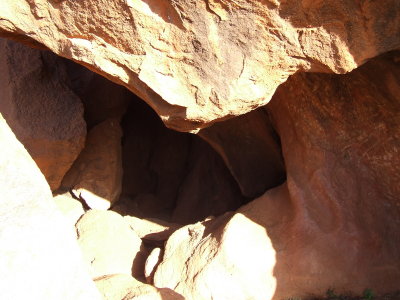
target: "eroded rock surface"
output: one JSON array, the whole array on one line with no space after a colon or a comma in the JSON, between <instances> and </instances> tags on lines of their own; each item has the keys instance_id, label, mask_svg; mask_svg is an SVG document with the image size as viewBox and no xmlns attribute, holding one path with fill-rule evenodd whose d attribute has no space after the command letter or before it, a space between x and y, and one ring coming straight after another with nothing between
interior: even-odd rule
<instances>
[{"instance_id":1,"label":"eroded rock surface","mask_svg":"<svg viewBox=\"0 0 400 300\"><path fill-rule=\"evenodd\" d=\"M92 278L99 278L103 276L115 274L124 274L138 276L143 276L144 268L145 258L141 261L139 253L141 249L142 242L135 232L129 226L122 216L112 211L90 210L80 219L76 225L78 236L78 241L86 262L89 267Z\"/></svg>"},{"instance_id":2,"label":"eroded rock surface","mask_svg":"<svg viewBox=\"0 0 400 300\"><path fill-rule=\"evenodd\" d=\"M67 300L76 299L87 300L101 298L84 267L82 257L75 239L72 229L62 217L53 200L48 184L35 163L13 133L3 118L0 113L0 188L1 192L0 227L0 267L1 271L0 280L0 298L5 299L63 299Z\"/></svg>"},{"instance_id":3,"label":"eroded rock surface","mask_svg":"<svg viewBox=\"0 0 400 300\"><path fill-rule=\"evenodd\" d=\"M400 3L396 0L368 1L320 1L298 0L282 1L277 0L261 1L239 0L234 2L226 0L189 1L184 0L166 1L133 0L119 1L91 1L3 0L0 7L0 34L37 46L43 45L60 55L77 61L119 83L123 84L148 102L169 126L185 131L197 129L215 120L245 113L268 102L279 85L297 70L342 73L350 71L367 60L381 53L398 48L400 44Z\"/></svg>"},{"instance_id":4,"label":"eroded rock surface","mask_svg":"<svg viewBox=\"0 0 400 300\"><path fill-rule=\"evenodd\" d=\"M200 131L199 135L203 138L220 154L223 159L238 183L243 195L250 198L254 198L263 194L266 190L277 186L283 183L285 179L285 169L279 139L271 124L269 114L265 109L261 108L247 114L222 122L217 123L210 127Z\"/></svg>"},{"instance_id":5,"label":"eroded rock surface","mask_svg":"<svg viewBox=\"0 0 400 300\"><path fill-rule=\"evenodd\" d=\"M71 189L72 193L78 198L84 200L89 207L93 209L100 209L105 210L109 209L112 204L118 200L121 193L122 175L121 139L122 135L122 131L119 123L119 119L109 119L97 125L89 131L85 147L71 168L65 176L62 183L63 188Z\"/></svg>"},{"instance_id":6,"label":"eroded rock surface","mask_svg":"<svg viewBox=\"0 0 400 300\"><path fill-rule=\"evenodd\" d=\"M31 49L18 43L1 39L0 44L0 110L20 142L24 145L43 173L53 191L59 187L62 179L84 146L86 134L86 126L83 116L83 107L79 98L67 85L69 80L62 60L50 52Z\"/></svg>"},{"instance_id":7,"label":"eroded rock surface","mask_svg":"<svg viewBox=\"0 0 400 300\"><path fill-rule=\"evenodd\" d=\"M273 189L236 211L209 221L181 228L172 235L166 245L164 256L154 275L154 282L157 287L171 287L188 299L286 299L293 297L323 296L328 289L333 287L338 293L350 291L359 295L366 287L378 292L395 291L399 286L400 271L399 226L400 222L399 173L400 162L398 154L400 135L400 61L399 52L394 52L374 60L348 75L339 76L319 74L299 74L291 78L279 88L273 100L267 107L271 114L281 139L287 174L287 183Z\"/></svg>"}]
</instances>

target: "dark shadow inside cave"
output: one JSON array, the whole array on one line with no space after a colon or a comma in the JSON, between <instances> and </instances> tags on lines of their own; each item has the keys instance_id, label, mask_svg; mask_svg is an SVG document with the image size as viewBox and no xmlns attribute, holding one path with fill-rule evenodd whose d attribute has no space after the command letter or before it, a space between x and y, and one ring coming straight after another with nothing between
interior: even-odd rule
<instances>
[{"instance_id":1,"label":"dark shadow inside cave","mask_svg":"<svg viewBox=\"0 0 400 300\"><path fill-rule=\"evenodd\" d=\"M285 178L285 171L279 139L274 130L267 111L262 108L244 116L219 123L201 131L198 135L174 131L166 127L155 112L141 99L126 89L87 69L73 62L65 60L72 88L81 99L84 105L84 115L89 134L96 126L111 118L120 122L122 133L121 144L123 174L121 196L110 208L121 214L145 218L155 218L181 224L188 224L200 221L210 216L216 216L228 211L234 211L244 204L261 195L267 190L284 182Z\"/></svg>"},{"instance_id":2,"label":"dark shadow inside cave","mask_svg":"<svg viewBox=\"0 0 400 300\"><path fill-rule=\"evenodd\" d=\"M119 209L123 204L128 213L141 217L154 217L178 223L192 223L203 219L211 215L215 216L230 210L235 210L249 200L242 196L237 184L219 155L204 141L199 137L193 134L177 132L166 128L154 111L146 103L133 96L121 123L123 130L122 146L123 168L124 172L123 177L121 198L119 202Z\"/></svg>"}]
</instances>

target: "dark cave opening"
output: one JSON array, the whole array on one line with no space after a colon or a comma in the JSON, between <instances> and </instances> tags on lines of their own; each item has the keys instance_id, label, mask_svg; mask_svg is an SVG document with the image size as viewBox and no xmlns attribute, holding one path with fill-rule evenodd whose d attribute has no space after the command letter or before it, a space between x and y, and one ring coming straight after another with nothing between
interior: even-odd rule
<instances>
[{"instance_id":1,"label":"dark cave opening","mask_svg":"<svg viewBox=\"0 0 400 300\"><path fill-rule=\"evenodd\" d=\"M155 218L174 223L185 224L195 223L211 216L217 216L229 211L233 211L271 188L283 183L285 179L285 170L278 137L275 132L268 117L268 112L262 108L243 116L219 123L196 134L178 132L167 128L156 113L141 99L123 87L112 82L71 61L65 61L73 90L80 96L84 106L84 117L87 124L88 133L101 123L112 118L119 121L122 129L121 148L122 170L120 198L112 204L111 209L123 215L129 215L141 218Z\"/></svg>"}]
</instances>

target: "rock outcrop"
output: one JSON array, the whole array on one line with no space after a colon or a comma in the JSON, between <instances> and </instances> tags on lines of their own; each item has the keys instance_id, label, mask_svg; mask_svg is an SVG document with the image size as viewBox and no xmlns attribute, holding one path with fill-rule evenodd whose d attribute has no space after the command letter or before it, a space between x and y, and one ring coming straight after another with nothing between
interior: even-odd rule
<instances>
[{"instance_id":1,"label":"rock outcrop","mask_svg":"<svg viewBox=\"0 0 400 300\"><path fill-rule=\"evenodd\" d=\"M167 1L130 0L122 1L91 1L3 0L0 7L0 34L37 46L45 47L62 56L75 60L115 81L124 85L148 102L169 126L183 131L196 130L216 120L242 114L267 103L279 85L297 71L310 71L344 73L350 71L378 54L398 48L400 44L400 3L396 0L368 1L316 1L302 0L283 1L275 0L261 1L239 0L234 2L226 0L188 1L183 0Z\"/></svg>"},{"instance_id":2,"label":"rock outcrop","mask_svg":"<svg viewBox=\"0 0 400 300\"><path fill-rule=\"evenodd\" d=\"M0 298L5 299L46 299L76 300L101 299L99 294L84 267L82 257L72 231L57 209L46 181L35 163L13 133L0 114L0 188L1 192L0 227L0 267L1 271L0 280Z\"/></svg>"},{"instance_id":3,"label":"rock outcrop","mask_svg":"<svg viewBox=\"0 0 400 300\"><path fill-rule=\"evenodd\" d=\"M49 52L32 49L14 42L0 39L0 63L1 67L0 78L0 111L9 124L17 138L26 148L39 167L53 191L59 187L64 176L84 146L86 134L86 124L83 118L83 107L81 101L68 85L69 81L64 64L59 57Z\"/></svg>"},{"instance_id":4,"label":"rock outcrop","mask_svg":"<svg viewBox=\"0 0 400 300\"><path fill-rule=\"evenodd\" d=\"M265 108L270 112L281 139L287 174L287 183L266 193L238 210L212 220L181 228L173 234L167 242L163 259L154 273L155 286L172 288L187 299L286 299L293 297L323 296L327 290L333 287L339 292L351 292L360 294L367 287L379 292L395 291L399 286L400 271L399 226L400 219L399 184L400 96L400 56L396 51L376 59L347 75L341 76L318 74L299 74L291 78L279 88L272 102Z\"/></svg>"}]
</instances>

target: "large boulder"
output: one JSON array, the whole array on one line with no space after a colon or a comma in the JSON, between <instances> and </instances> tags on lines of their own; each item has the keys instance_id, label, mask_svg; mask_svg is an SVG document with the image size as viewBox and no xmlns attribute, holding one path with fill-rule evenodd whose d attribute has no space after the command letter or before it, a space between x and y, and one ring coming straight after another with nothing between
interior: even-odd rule
<instances>
[{"instance_id":1,"label":"large boulder","mask_svg":"<svg viewBox=\"0 0 400 300\"><path fill-rule=\"evenodd\" d=\"M162 260L154 274L154 286L171 288L188 299L283 299L324 295L328 289L334 288L337 293L351 292L357 294L368 288L378 292L389 292L397 290L400 284L400 232L399 228L400 212L400 187L399 183L400 165L399 149L400 129L400 54L395 52L373 60L348 75L338 76L323 74L299 74L291 78L279 88L273 101L267 106L281 139L287 174L287 183L273 189L236 211L212 220L181 228L172 235L167 242Z\"/></svg>"},{"instance_id":2,"label":"large boulder","mask_svg":"<svg viewBox=\"0 0 400 300\"><path fill-rule=\"evenodd\" d=\"M44 177L32 159L18 140L0 114L0 188L1 192L0 227L0 267L1 271L0 280L0 299L63 299L67 300L76 299L86 300L91 299L101 299L84 266L83 260L74 236L73 232L56 207L49 188Z\"/></svg>"},{"instance_id":3,"label":"large boulder","mask_svg":"<svg viewBox=\"0 0 400 300\"><path fill-rule=\"evenodd\" d=\"M234 2L226 0L193 1L179 0L171 1L125 0L78 1L38 0L3 0L0 5L0 34L37 46L47 47L59 55L75 60L115 81L124 85L147 101L169 126L182 130L196 130L215 120L245 113L268 102L278 86L298 71L310 71L344 73L352 70L370 58L400 46L400 2L396 0L366 1L351 0L347 1L329 0L325 1L297 0L283 1L275 0L265 1L239 0Z\"/></svg>"},{"instance_id":4,"label":"large boulder","mask_svg":"<svg viewBox=\"0 0 400 300\"><path fill-rule=\"evenodd\" d=\"M0 74L0 111L9 124L14 133L35 161L46 178L53 192L59 187L62 179L84 146L86 131L86 124L83 118L83 107L79 98L67 85L69 81L64 65L60 58L48 51L43 51L32 49L14 42L0 39L0 63L2 70Z\"/></svg>"}]
</instances>

